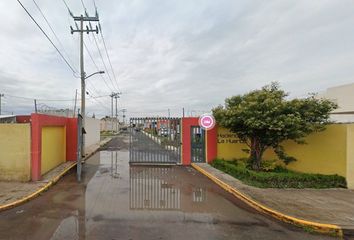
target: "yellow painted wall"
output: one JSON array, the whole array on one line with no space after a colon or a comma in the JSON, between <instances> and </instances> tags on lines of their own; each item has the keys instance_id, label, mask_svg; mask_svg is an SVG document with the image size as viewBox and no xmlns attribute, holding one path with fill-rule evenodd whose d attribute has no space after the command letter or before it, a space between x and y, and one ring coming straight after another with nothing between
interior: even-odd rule
<instances>
[{"instance_id":1,"label":"yellow painted wall","mask_svg":"<svg viewBox=\"0 0 354 240\"><path fill-rule=\"evenodd\" d=\"M289 164L288 168L292 170L310 173L333 174L337 174L346 177L347 151L347 124L336 124L328 126L325 131L309 135L305 140L307 144L300 145L295 143L292 141L287 141L283 143L285 150L290 156L293 156L298 160Z\"/></svg>"},{"instance_id":2,"label":"yellow painted wall","mask_svg":"<svg viewBox=\"0 0 354 240\"><path fill-rule=\"evenodd\" d=\"M31 159L30 124L0 124L0 180L7 181L30 181L30 163Z\"/></svg>"},{"instance_id":3,"label":"yellow painted wall","mask_svg":"<svg viewBox=\"0 0 354 240\"><path fill-rule=\"evenodd\" d=\"M347 173L346 175L348 188L353 189L354 189L354 124L349 124L347 127L347 147L348 145L347 152Z\"/></svg>"},{"instance_id":4,"label":"yellow painted wall","mask_svg":"<svg viewBox=\"0 0 354 240\"><path fill-rule=\"evenodd\" d=\"M241 143L236 134L232 133L228 130L224 128L220 127L218 127L217 140L217 157L223 159L227 160L231 160L237 158L241 158L248 157L248 154L243 151L242 150L242 149L246 149L248 148L245 144Z\"/></svg>"},{"instance_id":5,"label":"yellow painted wall","mask_svg":"<svg viewBox=\"0 0 354 240\"><path fill-rule=\"evenodd\" d=\"M48 126L50 127L42 127L42 133L41 168L41 175L46 173L60 164L66 161L66 134L65 127Z\"/></svg>"},{"instance_id":6,"label":"yellow painted wall","mask_svg":"<svg viewBox=\"0 0 354 240\"><path fill-rule=\"evenodd\" d=\"M351 146L351 149L354 149L354 144L348 145L347 133L347 129L351 128L354 137L354 124L334 124L328 126L326 130L322 132L312 134L305 138L306 143L308 144L300 145L292 141L287 141L282 144L289 155L295 157L298 161L290 163L287 167L290 169L297 171L310 173L333 174L337 174L346 177L347 175L347 146ZM218 142L217 146L218 150L217 158L223 158L227 160L235 158L248 157L248 154L244 153L241 149L248 147L244 144L240 143L235 135L230 135L231 133L225 129L219 128L218 135ZM265 152L264 159L277 159L277 158L273 151L270 150ZM353 156L354 156L354 152L350 152Z\"/></svg>"}]
</instances>

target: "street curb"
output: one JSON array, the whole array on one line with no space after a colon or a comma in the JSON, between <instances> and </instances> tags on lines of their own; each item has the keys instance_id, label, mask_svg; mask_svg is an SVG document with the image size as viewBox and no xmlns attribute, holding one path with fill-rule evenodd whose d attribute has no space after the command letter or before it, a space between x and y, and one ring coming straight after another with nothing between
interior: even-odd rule
<instances>
[{"instance_id":1,"label":"street curb","mask_svg":"<svg viewBox=\"0 0 354 240\"><path fill-rule=\"evenodd\" d=\"M20 199L10 203L3 205L0 206L0 212L16 207L29 201L35 198L45 191L49 189L50 187L56 183L69 171L77 165L77 163L75 160L70 166L66 168L59 174L51 179L46 185L34 192ZM111 141L114 138L111 138L106 141L103 141L97 149L86 156L85 156L84 160L88 159L89 158L93 155L104 145Z\"/></svg>"},{"instance_id":2,"label":"street curb","mask_svg":"<svg viewBox=\"0 0 354 240\"><path fill-rule=\"evenodd\" d=\"M265 206L250 198L213 175L197 165L192 162L191 166L204 175L221 187L251 207L260 212L264 213L273 217L281 221L305 228L309 228L316 232L321 233L333 235L340 237L343 237L343 231L341 227L336 225L319 223L301 219L284 214Z\"/></svg>"},{"instance_id":3,"label":"street curb","mask_svg":"<svg viewBox=\"0 0 354 240\"><path fill-rule=\"evenodd\" d=\"M19 205L20 205L33 199L39 195L43 192L47 190L53 185L57 182L58 182L60 178L64 175L75 166L76 166L77 163L76 162L72 162L74 163L68 167L62 172L58 175L53 178L44 186L33 193L31 193L31 194L13 202L0 206L0 212L6 210L16 207Z\"/></svg>"}]
</instances>

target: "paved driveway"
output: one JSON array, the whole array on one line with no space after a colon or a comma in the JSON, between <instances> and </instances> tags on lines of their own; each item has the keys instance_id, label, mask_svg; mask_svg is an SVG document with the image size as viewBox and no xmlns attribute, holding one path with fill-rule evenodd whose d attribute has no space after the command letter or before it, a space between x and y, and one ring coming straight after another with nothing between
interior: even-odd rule
<instances>
[{"instance_id":1,"label":"paved driveway","mask_svg":"<svg viewBox=\"0 0 354 240\"><path fill-rule=\"evenodd\" d=\"M0 213L0 239L154 239L288 239L326 239L330 237L307 233L300 229L274 220L262 215L247 207L190 167L175 166L171 167L152 167L134 166L130 167L128 162L129 152L127 146L128 137L124 135L114 140L106 149L99 152L89 159L84 166L83 183L77 184L74 172L68 175L46 193L32 201L16 208Z\"/></svg>"}]
</instances>

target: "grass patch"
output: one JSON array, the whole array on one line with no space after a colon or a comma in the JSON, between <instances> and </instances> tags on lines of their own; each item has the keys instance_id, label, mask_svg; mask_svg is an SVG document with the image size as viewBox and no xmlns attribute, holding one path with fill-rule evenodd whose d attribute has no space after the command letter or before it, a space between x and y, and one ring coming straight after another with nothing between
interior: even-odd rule
<instances>
[{"instance_id":1,"label":"grass patch","mask_svg":"<svg viewBox=\"0 0 354 240\"><path fill-rule=\"evenodd\" d=\"M275 167L272 171L261 171L259 172L251 170L247 168L243 161L236 160L230 161L216 159L210 164L214 167L240 180L246 184L262 188L314 188L318 189L329 188L346 188L346 181L344 177L336 175L310 174L291 171L279 166Z\"/></svg>"},{"instance_id":2,"label":"grass patch","mask_svg":"<svg viewBox=\"0 0 354 240\"><path fill-rule=\"evenodd\" d=\"M115 136L117 133L113 131L101 131L100 134L100 136L104 137L111 136Z\"/></svg>"}]
</instances>

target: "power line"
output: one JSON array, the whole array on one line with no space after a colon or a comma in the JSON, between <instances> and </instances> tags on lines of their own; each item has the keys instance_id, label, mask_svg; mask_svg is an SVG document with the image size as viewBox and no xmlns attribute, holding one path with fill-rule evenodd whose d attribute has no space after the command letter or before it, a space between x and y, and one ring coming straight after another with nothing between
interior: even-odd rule
<instances>
[{"instance_id":1,"label":"power line","mask_svg":"<svg viewBox=\"0 0 354 240\"><path fill-rule=\"evenodd\" d=\"M100 70L98 67L98 66L95 61L90 51L85 42L84 41L84 46L91 60L96 68L97 71L101 71ZM100 75L102 79L106 85L109 89L110 91L114 91L108 84L105 78L101 75Z\"/></svg>"},{"instance_id":2,"label":"power line","mask_svg":"<svg viewBox=\"0 0 354 240\"><path fill-rule=\"evenodd\" d=\"M112 79L110 75L107 67L105 63L100 49L95 35L93 35L94 41L99 53L101 59L105 69L106 73L107 74L109 79L111 82L113 89L117 89L115 90L119 91L119 89L116 78L108 53L105 42L101 31L101 35L104 45L104 46L108 60L112 70L116 84L116 87L114 84ZM84 0L81 0L81 2L86 14L86 7L83 1ZM98 16L96 4L94 1L94 5L96 12L96 16ZM101 25L99 24L100 32L101 30ZM90 27L92 30L92 27L90 23Z\"/></svg>"},{"instance_id":3,"label":"power line","mask_svg":"<svg viewBox=\"0 0 354 240\"><path fill-rule=\"evenodd\" d=\"M95 9L97 9L97 7L95 1L96 0L93 0L93 4Z\"/></svg>"},{"instance_id":4,"label":"power line","mask_svg":"<svg viewBox=\"0 0 354 240\"><path fill-rule=\"evenodd\" d=\"M68 5L65 0L62 0L62 1L68 10L70 14L71 12L69 8Z\"/></svg>"},{"instance_id":5,"label":"power line","mask_svg":"<svg viewBox=\"0 0 354 240\"><path fill-rule=\"evenodd\" d=\"M109 108L96 98L92 96L92 93L91 95L89 90L88 92L89 96L91 96L92 100L93 99L102 106L102 107L108 109L106 110L111 110ZM106 95L105 97L107 97Z\"/></svg>"},{"instance_id":6,"label":"power line","mask_svg":"<svg viewBox=\"0 0 354 240\"><path fill-rule=\"evenodd\" d=\"M25 11L28 15L41 31L56 50L59 54L66 64L71 70L75 75L75 71L74 69L63 55L61 52L49 37L47 34L37 22L25 7L20 0L17 0L17 1Z\"/></svg>"},{"instance_id":7,"label":"power line","mask_svg":"<svg viewBox=\"0 0 354 240\"><path fill-rule=\"evenodd\" d=\"M101 71L100 70L90 51L85 41L83 43L86 51L88 54L91 60L97 71ZM110 92L112 92L114 91L114 87L113 85L113 90L109 85L106 80L104 76L100 75L101 79L103 80L105 84L108 88ZM70 16L72 17L74 16L65 0L62 0L64 4L68 10ZM81 2L86 12L86 7L83 1L81 1ZM77 29L79 28L76 22L75 21L75 25ZM96 92L98 92L96 88L94 87L92 88L95 88ZM94 86L93 84L90 85ZM105 69L107 69L106 67ZM107 73L107 70L106 71Z\"/></svg>"},{"instance_id":8,"label":"power line","mask_svg":"<svg viewBox=\"0 0 354 240\"><path fill-rule=\"evenodd\" d=\"M5 94L5 97L9 97L21 99L28 100L33 100L35 99L39 101L59 101L57 102L62 101L72 101L75 99L43 99L33 98L27 97L17 96L13 95Z\"/></svg>"},{"instance_id":9,"label":"power line","mask_svg":"<svg viewBox=\"0 0 354 240\"><path fill-rule=\"evenodd\" d=\"M109 63L111 68L111 72L112 71L116 86L116 88L119 92L120 90L118 84L118 83L115 72L112 65L110 57L108 52L106 43L103 35L102 28L100 22L100 20L98 24L99 26L100 33L104 47L107 57ZM95 0L93 0L93 3L95 10L97 16L98 14L97 6ZM84 0L80 0L82 1Z\"/></svg>"},{"instance_id":10,"label":"power line","mask_svg":"<svg viewBox=\"0 0 354 240\"><path fill-rule=\"evenodd\" d=\"M85 11L86 11L86 8L84 3L83 0L81 0L81 3Z\"/></svg>"},{"instance_id":11,"label":"power line","mask_svg":"<svg viewBox=\"0 0 354 240\"><path fill-rule=\"evenodd\" d=\"M100 49L95 35L93 35L95 44L98 50L99 55L103 64L108 77L111 82L113 89L116 89L118 92L118 89L114 86L113 81L110 75L107 67L105 63Z\"/></svg>"},{"instance_id":12,"label":"power line","mask_svg":"<svg viewBox=\"0 0 354 240\"><path fill-rule=\"evenodd\" d=\"M15 95L4 94L5 99L7 97L8 97L27 100L32 100L36 99L37 101L50 102L66 102L75 101L75 99L48 99L28 97L17 96ZM96 99L110 96L108 95L104 95L94 96L90 95L92 96L88 99ZM80 100L79 98L78 100Z\"/></svg>"},{"instance_id":13,"label":"power line","mask_svg":"<svg viewBox=\"0 0 354 240\"><path fill-rule=\"evenodd\" d=\"M116 86L118 90L119 91L120 91L119 88L115 72L112 65L109 54L108 53L107 47L105 41L102 31L102 28L100 23L98 23L100 31L100 33L103 43L104 47L107 57L108 60L111 68L111 70L113 74L114 79L116 84Z\"/></svg>"},{"instance_id":14,"label":"power line","mask_svg":"<svg viewBox=\"0 0 354 240\"><path fill-rule=\"evenodd\" d=\"M72 64L72 61L69 56L65 50L64 46L51 25L43 12L35 0L33 0L34 3L36 7L42 16L49 27L54 36L62 48L64 53L66 54L71 64ZM74 66L75 72L76 73L78 72L76 68Z\"/></svg>"}]
</instances>

